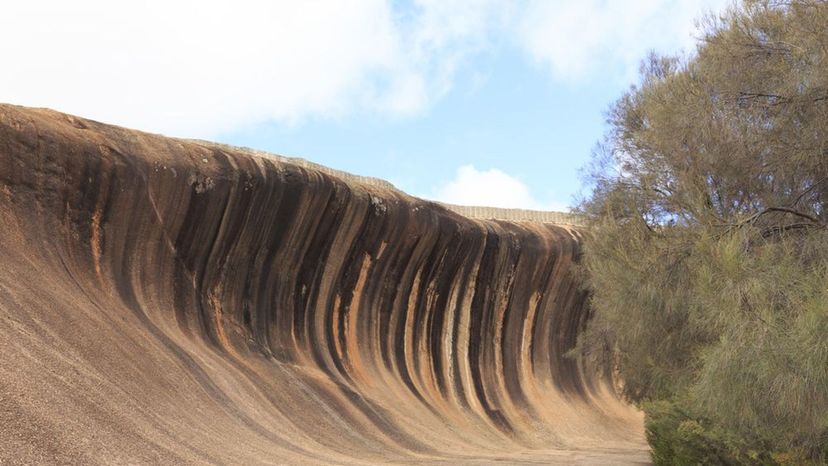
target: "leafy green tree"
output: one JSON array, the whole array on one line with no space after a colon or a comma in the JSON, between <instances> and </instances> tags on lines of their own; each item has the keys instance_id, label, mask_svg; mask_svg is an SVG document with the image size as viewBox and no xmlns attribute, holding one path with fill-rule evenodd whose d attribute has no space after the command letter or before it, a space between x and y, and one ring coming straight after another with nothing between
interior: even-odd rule
<instances>
[{"instance_id":1,"label":"leafy green tree","mask_svg":"<svg viewBox=\"0 0 828 466\"><path fill-rule=\"evenodd\" d=\"M828 187L828 2L815 0L769 1L747 0L704 22L696 53L688 58L651 56L642 65L641 81L616 102L607 116L611 128L587 171L593 193L579 207L592 224L585 242L584 267L591 290L594 315L577 349L598 362L613 364L624 380L623 395L645 407L658 400L672 403L689 421L718 438L739 454L721 456L720 464L784 462L791 458L825 461L828 450ZM697 432L696 426L685 423L686 432ZM651 414L647 425L659 424ZM772 450L775 459L762 455Z\"/></svg>"}]
</instances>

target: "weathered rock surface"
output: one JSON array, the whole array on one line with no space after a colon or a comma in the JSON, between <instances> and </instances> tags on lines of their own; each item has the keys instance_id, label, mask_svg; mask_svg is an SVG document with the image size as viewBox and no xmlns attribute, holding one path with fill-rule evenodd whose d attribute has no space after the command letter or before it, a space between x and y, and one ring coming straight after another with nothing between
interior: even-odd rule
<instances>
[{"instance_id":1,"label":"weathered rock surface","mask_svg":"<svg viewBox=\"0 0 828 466\"><path fill-rule=\"evenodd\" d=\"M146 464L449 463L625 464L648 461L640 414L614 397L611 379L586 372L578 361L564 357L586 320L585 297L568 272L578 250L577 231L551 224L474 220L385 186L343 178L284 159L202 142L177 140L106 125L54 112L2 105L0 113L0 463Z\"/></svg>"}]
</instances>

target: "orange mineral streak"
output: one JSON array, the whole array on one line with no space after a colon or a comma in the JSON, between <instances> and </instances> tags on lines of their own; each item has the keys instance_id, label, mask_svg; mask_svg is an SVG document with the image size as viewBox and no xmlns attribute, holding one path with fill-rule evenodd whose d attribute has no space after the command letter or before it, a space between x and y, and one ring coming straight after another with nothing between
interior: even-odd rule
<instances>
[{"instance_id":1,"label":"orange mineral streak","mask_svg":"<svg viewBox=\"0 0 828 466\"><path fill-rule=\"evenodd\" d=\"M200 141L177 140L112 126L47 110L0 105L0 384L0 464L606 464L643 464L649 462L640 413L617 398L613 371L590 372L580 360L567 357L588 317L587 297L570 271L579 254L579 218L570 215L442 205L408 196L387 183L337 172L308 162Z\"/></svg>"}]
</instances>

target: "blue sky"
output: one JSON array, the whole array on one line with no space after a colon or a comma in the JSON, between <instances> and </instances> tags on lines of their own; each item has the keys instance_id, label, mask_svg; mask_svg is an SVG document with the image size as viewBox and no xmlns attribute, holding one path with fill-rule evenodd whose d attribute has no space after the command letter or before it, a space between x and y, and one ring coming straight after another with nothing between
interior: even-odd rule
<instances>
[{"instance_id":1,"label":"blue sky","mask_svg":"<svg viewBox=\"0 0 828 466\"><path fill-rule=\"evenodd\" d=\"M365 112L340 119L314 118L295 126L264 124L221 135L220 139L237 144L292 155L298 155L326 165L360 174L387 179L407 192L424 197L439 196L440 190L453 180L461 167L471 166L480 174L495 168L523 182L538 205L528 205L524 207L562 207L579 188L578 172L604 129L603 111L627 86L622 81L611 84L598 80L586 81L573 85L556 83L513 51L504 50L487 56L475 58L468 71L457 73L451 91L437 101L422 115L389 118ZM470 202L480 193L467 193ZM465 197L459 196L448 200L463 202Z\"/></svg>"},{"instance_id":2,"label":"blue sky","mask_svg":"<svg viewBox=\"0 0 828 466\"><path fill-rule=\"evenodd\" d=\"M173 136L205 138L300 157L353 173L387 179L410 194L455 203L560 210L571 204L581 185L579 171L605 130L604 113L635 79L638 62L652 49L664 53L692 52L697 18L728 5L725 0L520 0L514 1L456 0L269 2L260 0L136 2L125 5L99 0L68 2L33 0L8 7L0 22L0 49L9 68L0 75L0 101L53 108L99 120Z\"/></svg>"}]
</instances>

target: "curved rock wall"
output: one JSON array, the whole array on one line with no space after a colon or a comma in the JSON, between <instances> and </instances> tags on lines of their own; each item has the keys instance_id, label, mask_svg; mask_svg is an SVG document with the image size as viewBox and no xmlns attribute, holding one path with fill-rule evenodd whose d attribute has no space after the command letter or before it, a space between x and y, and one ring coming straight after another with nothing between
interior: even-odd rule
<instances>
[{"instance_id":1,"label":"curved rock wall","mask_svg":"<svg viewBox=\"0 0 828 466\"><path fill-rule=\"evenodd\" d=\"M435 203L468 218L504 220L519 222L549 223L566 226L582 226L586 223L580 215L567 212L545 211L522 209L514 209L479 206L468 206L437 202ZM405 195L388 181L376 178L356 175L328 167L297 157L287 157L245 147L241 147L198 140L191 140L195 144L206 145L227 152L243 153L309 169L327 174L351 184L366 185Z\"/></svg>"},{"instance_id":2,"label":"curved rock wall","mask_svg":"<svg viewBox=\"0 0 828 466\"><path fill-rule=\"evenodd\" d=\"M588 318L584 295L568 271L578 252L578 231L549 224L474 220L387 187L350 180L284 160L203 142L176 140L114 127L50 111L0 105L0 350L0 459L95 463L290 463L463 462L615 463L646 460L639 413L617 400L607 377L586 373L578 361L565 356Z\"/></svg>"}]
</instances>

